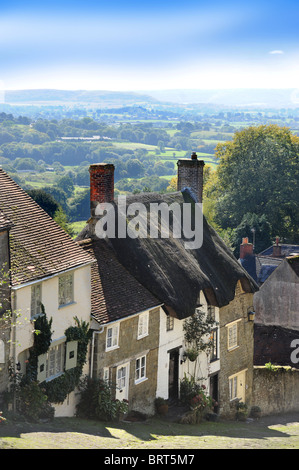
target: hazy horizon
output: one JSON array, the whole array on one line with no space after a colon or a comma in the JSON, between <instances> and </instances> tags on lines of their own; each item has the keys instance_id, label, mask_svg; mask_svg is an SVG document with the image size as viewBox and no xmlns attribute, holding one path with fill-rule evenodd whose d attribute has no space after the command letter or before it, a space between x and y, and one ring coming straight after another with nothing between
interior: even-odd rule
<instances>
[{"instance_id":1,"label":"hazy horizon","mask_svg":"<svg viewBox=\"0 0 299 470\"><path fill-rule=\"evenodd\" d=\"M84 2L64 0L39 2L31 0L25 3L18 0L0 6L0 90L44 89L128 91L142 92L148 90L275 89L285 89L298 88L299 65L298 30L297 23L299 4L293 0L278 1L254 0L249 4L235 0L206 2L191 0L185 2L156 0L141 2L116 0L112 3L90 0Z\"/></svg>"}]
</instances>

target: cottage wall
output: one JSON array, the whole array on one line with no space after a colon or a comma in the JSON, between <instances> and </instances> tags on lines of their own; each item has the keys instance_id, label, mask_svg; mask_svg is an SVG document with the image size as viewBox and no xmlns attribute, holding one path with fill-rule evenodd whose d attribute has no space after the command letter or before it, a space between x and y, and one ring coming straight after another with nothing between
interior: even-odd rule
<instances>
[{"instance_id":1,"label":"cottage wall","mask_svg":"<svg viewBox=\"0 0 299 470\"><path fill-rule=\"evenodd\" d=\"M64 337L66 329L71 326L75 326L74 316L88 323L90 322L91 300L91 296L90 292L91 286L91 270L90 266L85 266L72 271L74 274L74 302L63 307L59 307L58 298L58 275L48 279L41 280L42 288L42 301L48 319L52 318L52 342ZM30 319L31 295L31 285L27 285L14 290L13 310L16 316L17 325L16 332L16 336L13 338L11 356L15 358L15 363L20 362L21 369L19 373L26 374L26 361L29 350L33 345L34 337L34 322ZM75 407L76 403L75 392L72 392L68 398L63 404L55 406L55 416L73 416L75 412ZM88 374L88 364L86 364L82 374Z\"/></svg>"},{"instance_id":2,"label":"cottage wall","mask_svg":"<svg viewBox=\"0 0 299 470\"><path fill-rule=\"evenodd\" d=\"M115 385L117 367L129 363L129 386L128 393L129 409L139 411L148 414L154 414L154 400L156 396L157 380L159 332L160 308L149 310L149 316L148 335L137 340L138 324L139 315L128 317L118 322L112 323L106 326L102 333L96 335L94 354L94 363L93 372L94 376L103 378L104 369L109 367L109 377L111 382ZM119 327L119 337L118 348L106 351L106 345L107 329L112 325L118 323ZM138 383L135 383L135 377L136 359L144 355L146 356L146 378ZM122 398L121 393L118 398Z\"/></svg>"},{"instance_id":3,"label":"cottage wall","mask_svg":"<svg viewBox=\"0 0 299 470\"><path fill-rule=\"evenodd\" d=\"M231 416L235 414L236 400L230 398L230 377L235 376L239 379L238 384L238 394L243 391L244 401L248 406L252 400L253 361L253 328L254 322L248 320L248 310L253 304L253 294L244 293L238 282L235 298L226 306L221 308L219 313L220 329L220 361L221 365L219 375L219 413L223 416ZM228 348L228 327L235 321L237 321L237 346L231 349Z\"/></svg>"}]
</instances>

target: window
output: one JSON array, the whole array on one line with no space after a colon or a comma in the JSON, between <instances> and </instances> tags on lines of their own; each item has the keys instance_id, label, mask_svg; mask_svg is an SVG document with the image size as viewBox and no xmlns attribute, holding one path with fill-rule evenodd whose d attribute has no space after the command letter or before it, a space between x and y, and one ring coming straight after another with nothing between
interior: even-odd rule
<instances>
[{"instance_id":1,"label":"window","mask_svg":"<svg viewBox=\"0 0 299 470\"><path fill-rule=\"evenodd\" d=\"M135 383L136 383L140 382L146 378L146 356L142 356L142 357L136 359L135 376Z\"/></svg>"},{"instance_id":2,"label":"window","mask_svg":"<svg viewBox=\"0 0 299 470\"><path fill-rule=\"evenodd\" d=\"M70 274L66 274L62 276L59 277L59 306L61 306L69 304L73 302L74 301L73 290L73 275L72 273Z\"/></svg>"},{"instance_id":3,"label":"window","mask_svg":"<svg viewBox=\"0 0 299 470\"><path fill-rule=\"evenodd\" d=\"M118 346L119 329L119 325L115 325L107 328L106 339L106 351L117 348Z\"/></svg>"},{"instance_id":4,"label":"window","mask_svg":"<svg viewBox=\"0 0 299 470\"><path fill-rule=\"evenodd\" d=\"M230 400L233 400L238 399L243 402L245 403L245 391L246 387L245 380L245 376L246 370L244 370L230 377L229 378L229 396Z\"/></svg>"},{"instance_id":5,"label":"window","mask_svg":"<svg viewBox=\"0 0 299 470\"><path fill-rule=\"evenodd\" d=\"M227 325L226 324L227 330L227 346L228 350L231 350L237 347L238 347L238 322L241 320L237 320L237 321L231 323Z\"/></svg>"},{"instance_id":6,"label":"window","mask_svg":"<svg viewBox=\"0 0 299 470\"><path fill-rule=\"evenodd\" d=\"M31 285L31 317L32 317L41 313L42 313L42 304L41 299L42 301L41 294L41 284Z\"/></svg>"},{"instance_id":7,"label":"window","mask_svg":"<svg viewBox=\"0 0 299 470\"><path fill-rule=\"evenodd\" d=\"M110 378L110 371L108 367L105 367L103 370L103 381L107 383L108 384L109 384Z\"/></svg>"},{"instance_id":8,"label":"window","mask_svg":"<svg viewBox=\"0 0 299 470\"><path fill-rule=\"evenodd\" d=\"M170 331L174 329L174 318L169 315L167 315L166 324L166 331Z\"/></svg>"},{"instance_id":9,"label":"window","mask_svg":"<svg viewBox=\"0 0 299 470\"><path fill-rule=\"evenodd\" d=\"M53 342L49 349L47 353L38 356L38 374L37 378L40 383L45 380L49 380L56 377L61 374L66 370L76 367L77 363L77 353L78 341L73 341L65 342L65 338L58 340Z\"/></svg>"},{"instance_id":10,"label":"window","mask_svg":"<svg viewBox=\"0 0 299 470\"><path fill-rule=\"evenodd\" d=\"M148 322L149 316L148 312L140 315L139 314L138 325L138 332L137 339L143 338L144 337L148 335Z\"/></svg>"},{"instance_id":11,"label":"window","mask_svg":"<svg viewBox=\"0 0 299 470\"><path fill-rule=\"evenodd\" d=\"M210 353L210 361L212 361L218 359L218 329L216 328L211 331L211 333L210 338L212 343L212 347Z\"/></svg>"}]
</instances>

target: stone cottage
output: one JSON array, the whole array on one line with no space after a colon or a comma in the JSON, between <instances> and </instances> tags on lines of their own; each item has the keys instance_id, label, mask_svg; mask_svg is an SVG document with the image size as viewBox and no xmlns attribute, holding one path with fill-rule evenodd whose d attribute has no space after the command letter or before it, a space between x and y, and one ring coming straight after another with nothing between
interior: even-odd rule
<instances>
[{"instance_id":1,"label":"stone cottage","mask_svg":"<svg viewBox=\"0 0 299 470\"><path fill-rule=\"evenodd\" d=\"M186 370L186 364L184 352L185 347L182 324L200 308L213 309L218 325L214 332L214 350L211 357L205 358L206 364L203 368L205 373L209 392L219 403L218 411L223 414L229 414L238 399L250 403L252 387L253 347L253 323L248 315L253 308L253 295L258 288L255 282L242 267L215 231L200 214L198 201L202 201L203 162L197 159L196 154L192 154L192 158L178 160L178 192L165 194L149 193L139 194L122 199L114 200L113 165L103 163L90 166L91 183L91 217L78 238L79 243L99 243L98 225L105 231L100 236L98 260L107 249L122 267L145 289L156 299L156 305L160 307L160 334L156 346L158 353L157 392L168 398L173 390L179 391L179 382ZM152 233L161 233L161 217L154 220L147 218L153 208L171 208L168 220L168 232L166 236L151 236ZM201 243L193 248L186 247L195 231L193 226L201 220L202 239ZM178 237L177 228L186 208L189 212L191 224L187 234L181 231ZM138 236L118 236L121 230L129 230L132 224L138 227ZM177 336L173 337L167 327L167 321L170 329L176 324ZM105 283L105 273L100 273L101 282ZM103 355L100 367L104 368L106 363ZM115 358L115 367L121 359ZM114 285L118 285L117 272ZM171 211L178 208L178 215ZM99 319L99 326L103 322ZM134 211L136 207L138 215Z\"/></svg>"}]
</instances>

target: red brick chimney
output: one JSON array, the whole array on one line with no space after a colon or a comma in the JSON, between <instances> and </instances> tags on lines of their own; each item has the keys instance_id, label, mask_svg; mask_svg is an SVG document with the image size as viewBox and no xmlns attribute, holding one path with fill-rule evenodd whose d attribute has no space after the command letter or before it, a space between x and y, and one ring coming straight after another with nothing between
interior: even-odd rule
<instances>
[{"instance_id":1,"label":"red brick chimney","mask_svg":"<svg viewBox=\"0 0 299 470\"><path fill-rule=\"evenodd\" d=\"M279 243L279 237L276 237L276 240L274 245L273 246L272 256L275 257L281 257L281 245Z\"/></svg>"},{"instance_id":2,"label":"red brick chimney","mask_svg":"<svg viewBox=\"0 0 299 470\"><path fill-rule=\"evenodd\" d=\"M240 246L240 259L244 259L245 257L249 255L253 255L253 244L248 242L248 237L242 239L242 243Z\"/></svg>"},{"instance_id":3,"label":"red brick chimney","mask_svg":"<svg viewBox=\"0 0 299 470\"><path fill-rule=\"evenodd\" d=\"M198 202L202 204L203 182L203 168L205 164L203 160L197 160L197 153L193 152L190 159L179 159L177 163L178 167L178 173L177 190L180 191L185 187L190 187L194 191L198 198Z\"/></svg>"},{"instance_id":4,"label":"red brick chimney","mask_svg":"<svg viewBox=\"0 0 299 470\"><path fill-rule=\"evenodd\" d=\"M98 203L111 202L114 200L114 165L112 164L100 163L90 165L89 169L90 175L90 208L92 218L95 214L95 209Z\"/></svg>"}]
</instances>

